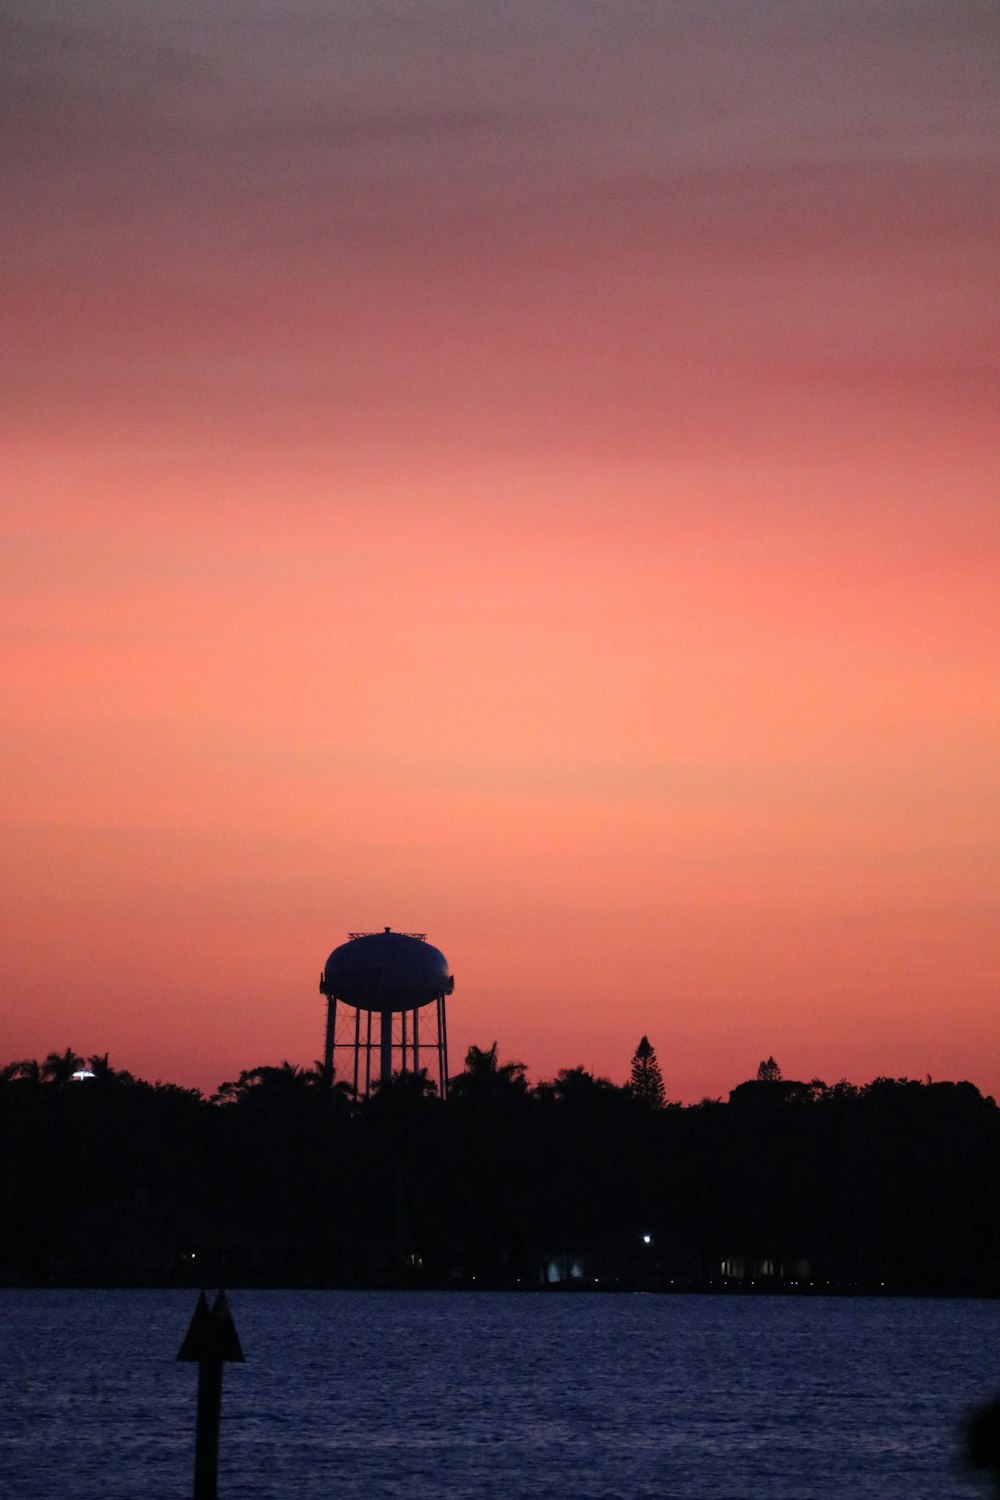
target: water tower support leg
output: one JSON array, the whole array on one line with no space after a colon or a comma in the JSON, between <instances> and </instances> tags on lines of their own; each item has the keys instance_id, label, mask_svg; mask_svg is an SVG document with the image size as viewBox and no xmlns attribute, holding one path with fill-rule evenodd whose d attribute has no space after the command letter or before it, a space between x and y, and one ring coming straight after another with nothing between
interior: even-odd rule
<instances>
[{"instance_id":1,"label":"water tower support leg","mask_svg":"<svg viewBox=\"0 0 1000 1500\"><path fill-rule=\"evenodd\" d=\"M355 1009L355 1018L354 1055L353 1083L355 1099L357 1097L359 1077L360 1043L360 1011Z\"/></svg>"},{"instance_id":2,"label":"water tower support leg","mask_svg":"<svg viewBox=\"0 0 1000 1500\"><path fill-rule=\"evenodd\" d=\"M327 1019L324 1051L323 1074L323 1084L327 1089L332 1086L334 1071L333 1062L335 1038L336 1010L336 1000L334 996L330 995L327 1000Z\"/></svg>"},{"instance_id":3,"label":"water tower support leg","mask_svg":"<svg viewBox=\"0 0 1000 1500\"><path fill-rule=\"evenodd\" d=\"M412 1021L413 1070L415 1074L419 1072L419 1009L414 1007Z\"/></svg>"},{"instance_id":4,"label":"water tower support leg","mask_svg":"<svg viewBox=\"0 0 1000 1500\"><path fill-rule=\"evenodd\" d=\"M383 1011L381 1015L380 1080L386 1082L391 1079L392 1073L392 1011Z\"/></svg>"},{"instance_id":5,"label":"water tower support leg","mask_svg":"<svg viewBox=\"0 0 1000 1500\"><path fill-rule=\"evenodd\" d=\"M439 1038L441 1065L441 1097L446 1099L448 1088L448 1065L446 1020L445 999L444 995L440 995L438 999L439 1029Z\"/></svg>"},{"instance_id":6,"label":"water tower support leg","mask_svg":"<svg viewBox=\"0 0 1000 1500\"><path fill-rule=\"evenodd\" d=\"M372 1012L368 1010L367 1015L366 1048L365 1093L366 1099L371 1091L371 1068L372 1046Z\"/></svg>"}]
</instances>

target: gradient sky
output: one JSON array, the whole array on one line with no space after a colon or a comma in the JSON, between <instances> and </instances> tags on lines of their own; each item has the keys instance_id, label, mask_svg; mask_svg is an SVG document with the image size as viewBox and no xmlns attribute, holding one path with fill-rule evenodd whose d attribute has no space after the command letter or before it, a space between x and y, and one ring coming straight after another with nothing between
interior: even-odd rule
<instances>
[{"instance_id":1,"label":"gradient sky","mask_svg":"<svg viewBox=\"0 0 1000 1500\"><path fill-rule=\"evenodd\" d=\"M211 1088L243 1067L321 1052L320 965L351 928L426 930L457 975L449 1025L454 1068L471 1041L525 1061L535 1078L578 1063L622 1081L641 1033L651 1036L672 1098L724 1094L772 1052L790 1077L965 1076L1000 1095L997 375L998 10L991 0L687 0L199 0L0 0L4 302L3 401L0 1061L73 1045L140 1074Z\"/></svg>"}]
</instances>

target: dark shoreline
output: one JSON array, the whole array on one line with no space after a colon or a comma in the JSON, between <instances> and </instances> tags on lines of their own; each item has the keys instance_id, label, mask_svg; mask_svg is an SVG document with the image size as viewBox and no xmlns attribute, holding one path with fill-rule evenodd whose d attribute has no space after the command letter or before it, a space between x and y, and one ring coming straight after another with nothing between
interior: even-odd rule
<instances>
[{"instance_id":1,"label":"dark shoreline","mask_svg":"<svg viewBox=\"0 0 1000 1500\"><path fill-rule=\"evenodd\" d=\"M491 1048L482 1067L457 1076L443 1100L417 1075L401 1075L367 1100L355 1100L287 1068L255 1070L220 1103L117 1075L62 1085L16 1074L0 1087L0 1284L45 1287L268 1287L276 1289L634 1291L664 1294L994 1297L1000 1294L1000 1109L970 1084L881 1079L863 1087L759 1078L736 1086L729 1099L688 1107L657 1105L575 1069L532 1091L515 1065L496 1065Z\"/></svg>"}]
</instances>

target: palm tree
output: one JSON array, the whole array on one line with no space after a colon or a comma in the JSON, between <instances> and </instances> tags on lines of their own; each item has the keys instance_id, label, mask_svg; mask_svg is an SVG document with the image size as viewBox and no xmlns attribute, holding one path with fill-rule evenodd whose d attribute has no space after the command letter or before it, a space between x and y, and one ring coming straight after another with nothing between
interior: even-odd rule
<instances>
[{"instance_id":1,"label":"palm tree","mask_svg":"<svg viewBox=\"0 0 1000 1500\"><path fill-rule=\"evenodd\" d=\"M449 1097L454 1096L461 1100L476 1100L493 1102L514 1095L521 1097L527 1094L526 1065L518 1061L508 1061L500 1065L497 1059L498 1045L495 1040L490 1049L482 1049L474 1045L469 1046L465 1060L465 1071L449 1082Z\"/></svg>"},{"instance_id":2,"label":"palm tree","mask_svg":"<svg viewBox=\"0 0 1000 1500\"><path fill-rule=\"evenodd\" d=\"M561 1069L551 1087L555 1097L565 1102L587 1105L600 1096L608 1096L615 1092L615 1085L607 1078L593 1075L580 1064L572 1068Z\"/></svg>"},{"instance_id":3,"label":"palm tree","mask_svg":"<svg viewBox=\"0 0 1000 1500\"><path fill-rule=\"evenodd\" d=\"M426 1066L416 1070L403 1070L393 1073L389 1079L380 1079L373 1083L372 1101L391 1101L393 1107L405 1107L418 1104L425 1100L437 1098L437 1087Z\"/></svg>"},{"instance_id":4,"label":"palm tree","mask_svg":"<svg viewBox=\"0 0 1000 1500\"><path fill-rule=\"evenodd\" d=\"M257 1087L287 1096L299 1093L314 1082L308 1070L292 1063L286 1059L279 1066L265 1065L252 1070L257 1079Z\"/></svg>"},{"instance_id":5,"label":"palm tree","mask_svg":"<svg viewBox=\"0 0 1000 1500\"><path fill-rule=\"evenodd\" d=\"M488 1076L496 1073L498 1065L498 1042L495 1040L489 1049L481 1049L475 1045L470 1045L465 1058L465 1069L467 1073L480 1076Z\"/></svg>"},{"instance_id":6,"label":"palm tree","mask_svg":"<svg viewBox=\"0 0 1000 1500\"><path fill-rule=\"evenodd\" d=\"M66 1085L71 1081L74 1073L82 1066L84 1059L76 1053L69 1047L62 1055L54 1051L48 1054L41 1066L41 1078L59 1087Z\"/></svg>"},{"instance_id":7,"label":"palm tree","mask_svg":"<svg viewBox=\"0 0 1000 1500\"><path fill-rule=\"evenodd\" d=\"M215 1102L240 1102L248 1100L261 1104L300 1098L319 1084L322 1074L315 1069L305 1068L285 1060L279 1065L262 1065L242 1071L236 1081L223 1083L214 1097Z\"/></svg>"}]
</instances>

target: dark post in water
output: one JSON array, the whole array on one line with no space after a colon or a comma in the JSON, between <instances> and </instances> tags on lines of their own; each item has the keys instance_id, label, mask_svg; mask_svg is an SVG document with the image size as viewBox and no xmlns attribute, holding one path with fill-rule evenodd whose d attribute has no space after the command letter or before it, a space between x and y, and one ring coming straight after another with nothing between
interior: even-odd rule
<instances>
[{"instance_id":1,"label":"dark post in water","mask_svg":"<svg viewBox=\"0 0 1000 1500\"><path fill-rule=\"evenodd\" d=\"M199 1366L193 1500L217 1500L219 1439L221 1414L222 1369L224 1362L244 1362L244 1355L225 1293L221 1289L210 1310L204 1290L200 1295L190 1324L177 1356L178 1361L197 1362Z\"/></svg>"}]
</instances>

